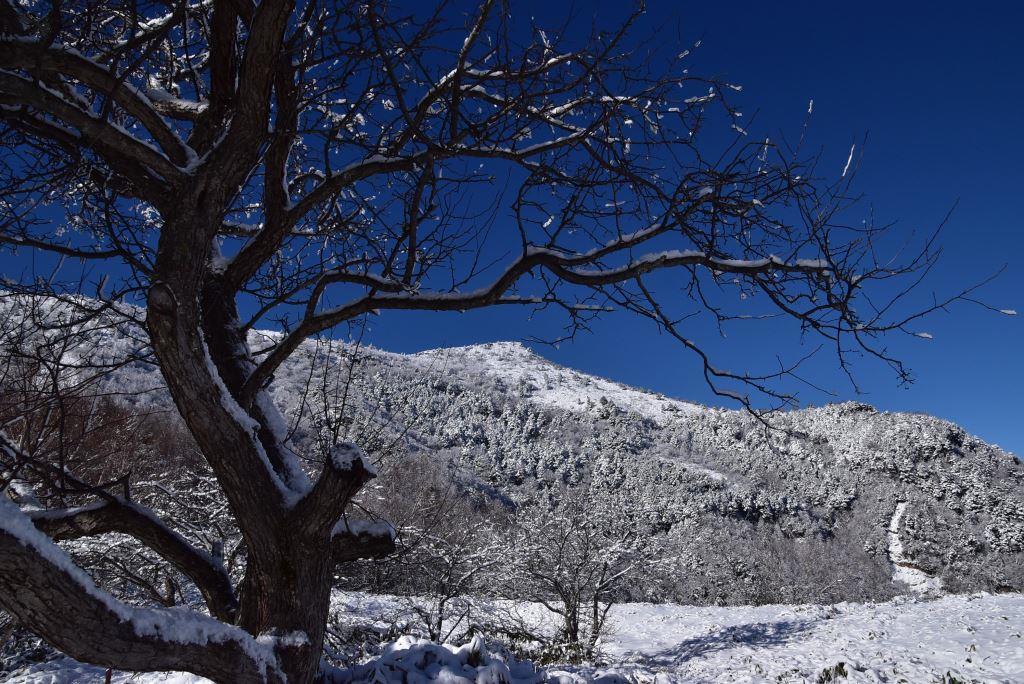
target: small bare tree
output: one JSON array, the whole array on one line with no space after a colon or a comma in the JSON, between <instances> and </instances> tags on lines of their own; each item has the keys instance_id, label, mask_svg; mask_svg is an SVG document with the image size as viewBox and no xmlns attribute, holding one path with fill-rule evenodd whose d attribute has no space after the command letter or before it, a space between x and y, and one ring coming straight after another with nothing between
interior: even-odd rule
<instances>
[{"instance_id":1,"label":"small bare tree","mask_svg":"<svg viewBox=\"0 0 1024 684\"><path fill-rule=\"evenodd\" d=\"M540 603L558 619L560 625L554 640L546 645L545 658L588 660L594 658L600 638L607 632L609 610L622 593L624 583L648 570L647 565L668 563L670 557L661 546L660 537L644 526L643 516L628 515L628 508L638 508L639 504L601 494L588 487L561 490L549 509L544 505L524 508L515 519L516 533L512 565L514 569L507 590L510 594Z\"/></svg>"},{"instance_id":2,"label":"small bare tree","mask_svg":"<svg viewBox=\"0 0 1024 684\"><path fill-rule=\"evenodd\" d=\"M906 331L923 312L898 313L904 291L935 263L930 243L901 264L878 256L883 228L842 223L851 173L834 186L818 183L794 150L743 136L729 98L735 87L688 73L683 57L661 63L630 36L641 6L620 25L577 39L564 27L527 25L494 0L469 8L310 0L83 0L74 3L0 2L0 242L12 249L83 261L88 267L68 284L27 279L7 286L16 291L99 295L65 298L78 323L100 315L143 325L170 395L229 503L247 550L244 580L233 586L218 557L187 543L154 515L102 481L80 481L95 501L87 510L53 509L41 528L0 499L0 606L72 657L126 670L182 669L220 681L312 681L318 674L334 564L388 553L394 545L386 527L345 520L346 507L374 474L355 450L297 454L266 387L306 339L363 316L401 310L458 311L501 305L551 307L567 313L570 335L600 310L620 308L656 322L695 354L704 377L719 394L745 399L744 385L785 401L793 398L771 382L793 371L792 365L762 373L720 370L679 322L700 312L717 325L750 314L730 307L747 294L832 345L844 367L853 352L877 356L905 377L906 371L879 340L885 333ZM97 591L43 533L63 523L83 534L115 531L134 536L187 575L205 596L210 617L138 609ZM34 458L6 437L0 444L6 459L20 465ZM273 323L280 333L253 347L247 335L255 325ZM88 264L106 275L90 283Z\"/></svg>"},{"instance_id":3,"label":"small bare tree","mask_svg":"<svg viewBox=\"0 0 1024 684\"><path fill-rule=\"evenodd\" d=\"M500 541L499 533L486 521L480 520L473 523L445 529L435 525L433 529L423 530L415 537L415 547L407 558L406 572L416 573L424 592L418 596L411 597L410 608L426 627L427 635L432 640L446 642L458 636L464 636L472 627L475 596L494 592L487 580L493 579L497 566L504 564L509 560L501 555L504 546ZM454 518L449 518L444 522L454 522Z\"/></svg>"}]
</instances>

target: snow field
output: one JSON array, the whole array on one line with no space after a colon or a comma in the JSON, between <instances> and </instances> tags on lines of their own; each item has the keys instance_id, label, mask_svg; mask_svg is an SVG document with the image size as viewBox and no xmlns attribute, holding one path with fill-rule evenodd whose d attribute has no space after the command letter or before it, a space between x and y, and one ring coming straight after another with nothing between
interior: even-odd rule
<instances>
[{"instance_id":1,"label":"snow field","mask_svg":"<svg viewBox=\"0 0 1024 684\"><path fill-rule=\"evenodd\" d=\"M600 646L608 664L600 666L553 666L539 670L499 652L487 652L480 643L458 646L440 646L411 637L401 637L378 657L338 674L338 682L422 682L460 682L484 684L543 682L562 684L633 682L641 684L800 682L818 682L822 672L842 664L848 682L939 682L947 674L965 681L1009 684L1024 681L1024 594L945 596L934 600L903 598L880 604L788 605L696 608L669 604L624 604L613 607L613 629ZM83 684L102 680L103 670L64 659L34 666L7 679L12 684ZM335 603L345 607L352 619L372 623L401 604L395 599L365 594L338 594ZM139 675L116 673L113 682L147 684L199 684L206 681L188 674L158 673ZM519 605L523 615L539 621L548 619L541 605Z\"/></svg>"}]
</instances>

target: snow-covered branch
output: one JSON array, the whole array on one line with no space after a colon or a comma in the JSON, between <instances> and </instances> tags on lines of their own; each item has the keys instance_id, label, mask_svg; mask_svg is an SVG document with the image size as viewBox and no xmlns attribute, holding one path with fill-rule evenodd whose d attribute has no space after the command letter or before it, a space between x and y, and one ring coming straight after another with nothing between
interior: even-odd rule
<instances>
[{"instance_id":1,"label":"snow-covered branch","mask_svg":"<svg viewBox=\"0 0 1024 684\"><path fill-rule=\"evenodd\" d=\"M155 669L187 671L221 681L238 680L261 682L283 681L272 645L262 643L245 631L193 612L171 609L145 609L126 605L95 586L91 578L73 564L68 556L42 533L4 496L0 496L0 607L14 615L26 625L42 634L69 655L83 661L124 670L149 671Z\"/></svg>"},{"instance_id":2,"label":"snow-covered branch","mask_svg":"<svg viewBox=\"0 0 1024 684\"><path fill-rule=\"evenodd\" d=\"M196 548L164 523L151 511L137 504L115 497L92 505L65 509L53 509L29 512L28 517L38 529L56 541L68 540L110 533L126 534L136 539L158 554L195 583L203 596L212 616L229 623L234 621L237 602L230 579L222 563L210 554Z\"/></svg>"}]
</instances>

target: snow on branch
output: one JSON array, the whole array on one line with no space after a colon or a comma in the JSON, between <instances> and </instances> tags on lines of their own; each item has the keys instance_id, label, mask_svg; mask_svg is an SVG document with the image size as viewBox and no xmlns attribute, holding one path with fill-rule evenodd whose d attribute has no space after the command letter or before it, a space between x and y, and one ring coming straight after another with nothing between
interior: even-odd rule
<instances>
[{"instance_id":1,"label":"snow on branch","mask_svg":"<svg viewBox=\"0 0 1024 684\"><path fill-rule=\"evenodd\" d=\"M277 659L272 647L261 643L241 629L188 610L139 608L125 604L96 586L92 579L46 536L6 496L0 496L0 605L27 626L42 633L64 652L80 660L125 670L181 670L224 681L234 676L250 681L277 681L279 677Z\"/></svg>"},{"instance_id":2,"label":"snow on branch","mask_svg":"<svg viewBox=\"0 0 1024 684\"><path fill-rule=\"evenodd\" d=\"M26 468L46 480L58 476L70 481L79 489L97 496L100 500L87 505L58 509L46 509L35 507L25 513L37 529L56 541L70 540L111 533L117 533L129 535L151 549L193 581L203 596L212 615L223 620L232 621L237 607L237 602L230 578L221 561L209 553L194 546L157 516L151 509L97 487L91 487L76 478L65 469L58 469L22 452L7 435L0 431L0 447L7 463L15 470Z\"/></svg>"},{"instance_id":3,"label":"snow on branch","mask_svg":"<svg viewBox=\"0 0 1024 684\"><path fill-rule=\"evenodd\" d=\"M126 534L136 539L157 553L192 581L200 591L212 615L221 620L232 621L237 607L237 600L229 577L222 563L209 553L194 547L179 534L171 529L150 510L135 503L115 497L83 507L28 512L28 517L38 529L56 541L67 540L110 533Z\"/></svg>"},{"instance_id":4,"label":"snow on branch","mask_svg":"<svg viewBox=\"0 0 1024 684\"><path fill-rule=\"evenodd\" d=\"M333 526L331 534L332 558L335 563L344 563L362 559L382 558L394 552L395 547L396 529L386 521L353 519L343 517Z\"/></svg>"}]
</instances>

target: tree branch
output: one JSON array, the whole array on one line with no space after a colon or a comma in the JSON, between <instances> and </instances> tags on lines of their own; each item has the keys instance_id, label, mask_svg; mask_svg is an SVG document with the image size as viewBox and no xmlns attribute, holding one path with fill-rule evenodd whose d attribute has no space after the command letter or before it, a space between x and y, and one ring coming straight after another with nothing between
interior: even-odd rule
<instances>
[{"instance_id":1,"label":"tree branch","mask_svg":"<svg viewBox=\"0 0 1024 684\"><path fill-rule=\"evenodd\" d=\"M386 557L395 551L394 531L388 525L380 523L372 527L361 528L356 525L356 521L340 523L331 539L332 547L332 560L336 563L345 563L363 559L380 558Z\"/></svg>"},{"instance_id":2,"label":"tree branch","mask_svg":"<svg viewBox=\"0 0 1024 684\"><path fill-rule=\"evenodd\" d=\"M376 472L366 459L361 449L351 443L343 443L333 447L324 465L319 478L307 495L295 506L294 513L300 524L305 526L312 534L322 534L331 530L343 513L350 500L367 482L376 476Z\"/></svg>"},{"instance_id":3,"label":"tree branch","mask_svg":"<svg viewBox=\"0 0 1024 684\"><path fill-rule=\"evenodd\" d=\"M69 509L30 512L28 516L36 527L56 541L60 541L110 533L126 534L138 540L159 555L192 580L203 596L212 616L227 623L233 623L238 604L228 575L222 564L209 554L195 548L179 534L166 526L152 511L118 497L89 506Z\"/></svg>"},{"instance_id":4,"label":"tree branch","mask_svg":"<svg viewBox=\"0 0 1024 684\"><path fill-rule=\"evenodd\" d=\"M580 267L597 262L599 257L637 243L639 238L631 236L616 242L616 247L606 247L584 254L565 254L547 248L528 247L491 285L468 293L450 292L421 293L417 292L380 293L376 290L332 310L309 315L275 346L249 377L242 395L247 396L261 388L281 363L309 336L368 312L385 309L406 310L461 311L489 306L498 303L506 292L524 275L537 268L545 269L566 282L593 288L628 281L648 272L675 267L701 266L716 272L752 276L774 271L822 276L831 271L830 265L816 260L803 260L790 263L773 256L754 260L722 259L694 250L654 253L635 259L620 267L584 269Z\"/></svg>"},{"instance_id":5,"label":"tree branch","mask_svg":"<svg viewBox=\"0 0 1024 684\"><path fill-rule=\"evenodd\" d=\"M166 156L131 135L60 97L28 79L6 71L0 71L0 99L9 98L11 102L17 102L34 107L64 121L80 131L83 145L94 149L103 156L105 160L135 182L153 188L157 180L150 172L154 172L165 180L174 182L180 175L180 171Z\"/></svg>"},{"instance_id":6,"label":"tree branch","mask_svg":"<svg viewBox=\"0 0 1024 684\"><path fill-rule=\"evenodd\" d=\"M22 68L34 74L41 73L71 77L107 97L111 98L127 113L141 122L175 164L182 166L188 162L190 150L161 117L147 97L101 66L73 52L39 43L26 42L22 40L0 39L0 64L5 68Z\"/></svg>"},{"instance_id":7,"label":"tree branch","mask_svg":"<svg viewBox=\"0 0 1024 684\"><path fill-rule=\"evenodd\" d=\"M219 681L283 682L277 671L276 659L272 647L258 642L244 631L199 614L180 610L136 608L122 603L95 586L90 577L72 564L66 554L47 538L4 496L0 496L0 606L65 653L82 661L129 671L175 670L187 671Z\"/></svg>"}]
</instances>

